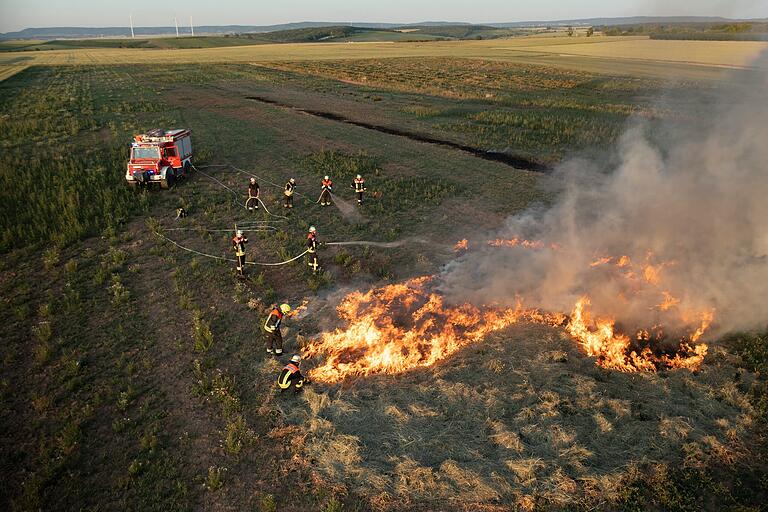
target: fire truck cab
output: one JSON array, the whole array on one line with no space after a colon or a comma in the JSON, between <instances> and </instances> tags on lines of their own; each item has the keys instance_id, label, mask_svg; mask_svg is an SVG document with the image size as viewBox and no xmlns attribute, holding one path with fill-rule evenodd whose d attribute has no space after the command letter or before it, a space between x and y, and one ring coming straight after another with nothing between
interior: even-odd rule
<instances>
[{"instance_id":1,"label":"fire truck cab","mask_svg":"<svg viewBox=\"0 0 768 512\"><path fill-rule=\"evenodd\" d=\"M131 186L143 184L159 183L161 188L166 189L170 188L177 178L187 176L191 169L192 146L191 141L191 131L187 129L176 129L172 130L154 129L144 134L135 135L131 147L130 159L127 165L126 180Z\"/></svg>"}]
</instances>

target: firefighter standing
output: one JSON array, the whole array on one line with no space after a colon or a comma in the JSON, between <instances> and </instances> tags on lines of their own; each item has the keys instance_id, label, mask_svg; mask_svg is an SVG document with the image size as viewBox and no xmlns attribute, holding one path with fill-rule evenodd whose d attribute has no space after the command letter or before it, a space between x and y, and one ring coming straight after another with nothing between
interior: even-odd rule
<instances>
[{"instance_id":1,"label":"firefighter standing","mask_svg":"<svg viewBox=\"0 0 768 512\"><path fill-rule=\"evenodd\" d=\"M283 341L280 329L281 323L285 315L291 311L291 307L287 304L281 304L280 306L274 305L264 325L264 328L267 334L266 351L269 354L281 355L283 351Z\"/></svg>"},{"instance_id":2,"label":"firefighter standing","mask_svg":"<svg viewBox=\"0 0 768 512\"><path fill-rule=\"evenodd\" d=\"M313 269L313 274L317 273L319 269L319 262L317 254L317 249L319 245L317 238L316 228L314 226L310 226L308 234L306 243L307 251L309 257L308 262L309 267Z\"/></svg>"},{"instance_id":3,"label":"firefighter standing","mask_svg":"<svg viewBox=\"0 0 768 512\"><path fill-rule=\"evenodd\" d=\"M237 230L236 235L232 239L233 249L237 257L237 269L239 276L244 277L244 270L246 258L246 252L245 245L248 241L241 230Z\"/></svg>"},{"instance_id":4,"label":"firefighter standing","mask_svg":"<svg viewBox=\"0 0 768 512\"><path fill-rule=\"evenodd\" d=\"M331 204L332 180L326 175L323 179L321 183L321 187L322 189L319 201L321 206L327 206Z\"/></svg>"},{"instance_id":5,"label":"firefighter standing","mask_svg":"<svg viewBox=\"0 0 768 512\"><path fill-rule=\"evenodd\" d=\"M300 392L305 383L309 384L309 380L303 376L300 370L301 356L295 353L291 358L290 362L282 369L277 382L282 392L288 389L293 385L296 393Z\"/></svg>"},{"instance_id":6,"label":"firefighter standing","mask_svg":"<svg viewBox=\"0 0 768 512\"><path fill-rule=\"evenodd\" d=\"M365 186L365 181L359 173L355 178L351 186L354 190L357 196L357 201L358 205L362 205L364 192L368 190Z\"/></svg>"},{"instance_id":7,"label":"firefighter standing","mask_svg":"<svg viewBox=\"0 0 768 512\"><path fill-rule=\"evenodd\" d=\"M248 199L246 202L246 206L248 210L254 210L259 208L259 186L256 181L256 180L253 176L250 180L248 187Z\"/></svg>"},{"instance_id":8,"label":"firefighter standing","mask_svg":"<svg viewBox=\"0 0 768 512\"><path fill-rule=\"evenodd\" d=\"M284 208L293 208L293 198L295 187L295 179L291 177L284 187Z\"/></svg>"}]
</instances>

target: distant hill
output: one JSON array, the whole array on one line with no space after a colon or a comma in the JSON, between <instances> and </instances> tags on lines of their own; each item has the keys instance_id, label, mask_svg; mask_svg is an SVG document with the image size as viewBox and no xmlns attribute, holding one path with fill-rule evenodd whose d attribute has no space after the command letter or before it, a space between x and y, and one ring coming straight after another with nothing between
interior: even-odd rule
<instances>
[{"instance_id":1,"label":"distant hill","mask_svg":"<svg viewBox=\"0 0 768 512\"><path fill-rule=\"evenodd\" d=\"M566 20L536 21L526 21L503 23L489 23L481 25L467 23L431 21L410 24L357 22L353 23L327 22L302 22L264 26L244 25L203 25L194 27L195 35L213 35L267 33L296 30L352 26L359 29L393 30L398 29L416 29L424 35L430 35L458 38L469 38L483 31L489 33L489 29L501 29L558 26L605 26L671 23L701 23L764 22L768 20L739 20L717 17L647 17L636 17L606 18L593 18ZM58 27L26 28L16 32L0 33L0 39L35 39L39 40L64 39L121 38L130 37L130 27ZM172 26L144 27L134 27L135 36L141 38L175 35L176 29ZM180 26L179 31L183 36L191 35L189 26Z\"/></svg>"}]
</instances>

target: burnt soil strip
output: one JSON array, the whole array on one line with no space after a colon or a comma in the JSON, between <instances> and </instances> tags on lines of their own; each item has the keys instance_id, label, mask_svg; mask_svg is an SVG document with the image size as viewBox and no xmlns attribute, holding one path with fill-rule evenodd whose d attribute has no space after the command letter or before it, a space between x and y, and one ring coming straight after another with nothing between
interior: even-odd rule
<instances>
[{"instance_id":1,"label":"burnt soil strip","mask_svg":"<svg viewBox=\"0 0 768 512\"><path fill-rule=\"evenodd\" d=\"M263 97L255 96L246 96L247 99L288 109L305 114L360 127L388 134L407 138L414 141L447 147L465 152L482 159L502 163L518 169L539 172L550 172L551 168L524 158L503 153L488 151L450 141L435 138L424 135L360 121L356 121L334 113L305 109Z\"/></svg>"}]
</instances>

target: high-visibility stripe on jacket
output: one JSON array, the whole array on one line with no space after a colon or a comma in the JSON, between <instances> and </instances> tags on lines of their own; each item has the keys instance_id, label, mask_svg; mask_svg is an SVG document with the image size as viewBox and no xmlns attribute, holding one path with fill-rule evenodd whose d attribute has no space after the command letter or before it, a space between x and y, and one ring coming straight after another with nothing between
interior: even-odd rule
<instances>
[{"instance_id":1,"label":"high-visibility stripe on jacket","mask_svg":"<svg viewBox=\"0 0 768 512\"><path fill-rule=\"evenodd\" d=\"M323 179L322 181L322 185L323 189L331 189L332 187L332 180L327 180Z\"/></svg>"},{"instance_id":2,"label":"high-visibility stripe on jacket","mask_svg":"<svg viewBox=\"0 0 768 512\"><path fill-rule=\"evenodd\" d=\"M311 234L309 234L307 238L307 251L310 253L315 253L317 249L317 239L315 235Z\"/></svg>"},{"instance_id":3,"label":"high-visibility stripe on jacket","mask_svg":"<svg viewBox=\"0 0 768 512\"><path fill-rule=\"evenodd\" d=\"M356 192L363 192L365 188L365 180L361 178L359 181L356 177L354 180L354 188Z\"/></svg>"},{"instance_id":4,"label":"high-visibility stripe on jacket","mask_svg":"<svg viewBox=\"0 0 768 512\"><path fill-rule=\"evenodd\" d=\"M286 389L290 387L293 376L298 373L300 375L298 366L292 363L288 363L283 369L278 379L278 384L281 389ZM303 384L303 381L301 381L296 383L297 388Z\"/></svg>"},{"instance_id":5,"label":"high-visibility stripe on jacket","mask_svg":"<svg viewBox=\"0 0 768 512\"><path fill-rule=\"evenodd\" d=\"M289 182L285 184L284 195L288 196L292 196L294 192L295 185Z\"/></svg>"},{"instance_id":6,"label":"high-visibility stripe on jacket","mask_svg":"<svg viewBox=\"0 0 768 512\"><path fill-rule=\"evenodd\" d=\"M235 250L237 256L245 256L245 244L247 241L247 239L243 237L234 236L232 240L233 245L233 249Z\"/></svg>"},{"instance_id":7,"label":"high-visibility stripe on jacket","mask_svg":"<svg viewBox=\"0 0 768 512\"><path fill-rule=\"evenodd\" d=\"M272 333L279 329L282 319L284 315L280 309L276 307L271 312L266 321L264 325L264 329L268 332Z\"/></svg>"}]
</instances>

